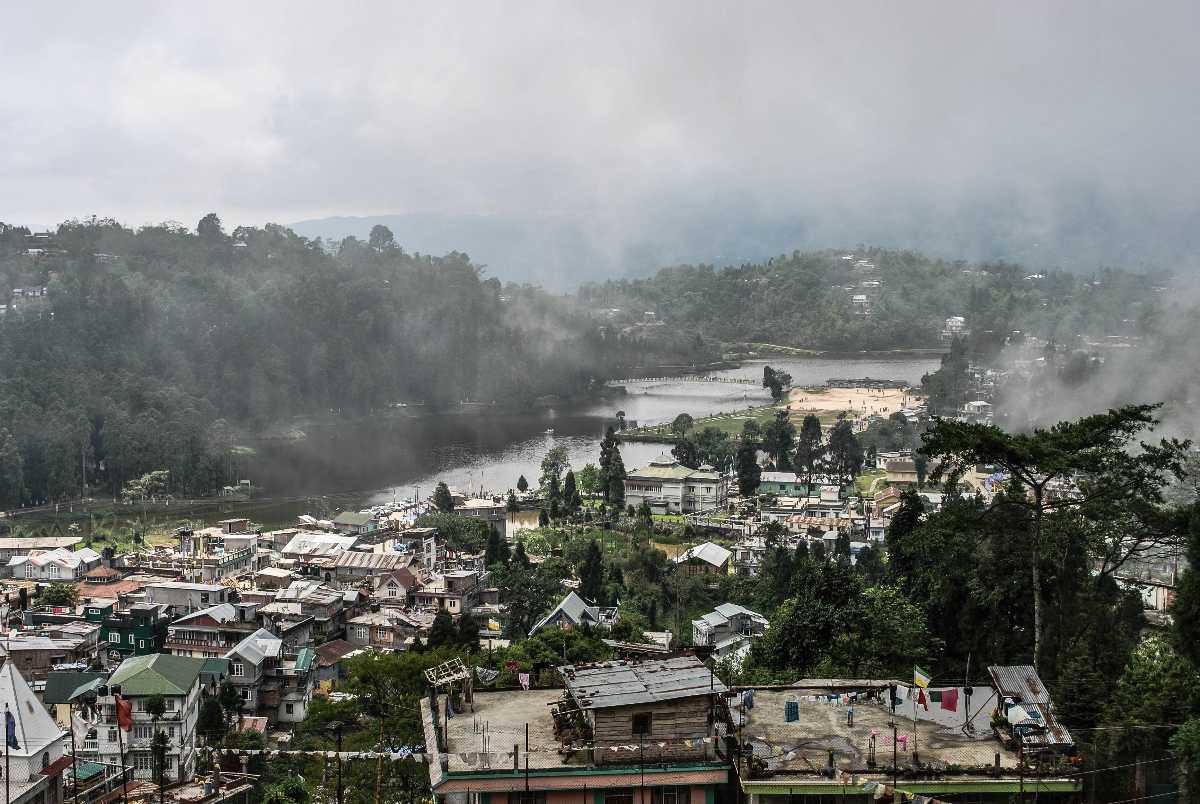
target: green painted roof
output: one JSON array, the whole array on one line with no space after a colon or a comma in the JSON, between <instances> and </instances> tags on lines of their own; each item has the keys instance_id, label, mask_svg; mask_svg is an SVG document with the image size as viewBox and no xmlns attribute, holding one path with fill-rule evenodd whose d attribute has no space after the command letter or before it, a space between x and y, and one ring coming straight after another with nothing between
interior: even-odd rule
<instances>
[{"instance_id":1,"label":"green painted roof","mask_svg":"<svg viewBox=\"0 0 1200 804\"><path fill-rule=\"evenodd\" d=\"M50 671L47 676L43 696L43 702L48 705L68 703L72 696L80 688L97 680L106 678L107 673L101 672L61 671Z\"/></svg>"},{"instance_id":2,"label":"green painted roof","mask_svg":"<svg viewBox=\"0 0 1200 804\"><path fill-rule=\"evenodd\" d=\"M356 512L343 512L333 519L334 524L341 524L359 526L369 523L372 519L372 515Z\"/></svg>"},{"instance_id":3,"label":"green painted roof","mask_svg":"<svg viewBox=\"0 0 1200 804\"><path fill-rule=\"evenodd\" d=\"M103 764L91 761L78 762L77 777L81 782L89 779L104 771L105 767Z\"/></svg>"},{"instance_id":4,"label":"green painted roof","mask_svg":"<svg viewBox=\"0 0 1200 804\"><path fill-rule=\"evenodd\" d=\"M295 664L296 670L301 672L310 670L316 658L316 653L314 649L305 647L298 652Z\"/></svg>"},{"instance_id":5,"label":"green painted roof","mask_svg":"<svg viewBox=\"0 0 1200 804\"><path fill-rule=\"evenodd\" d=\"M123 695L132 696L171 695L185 695L196 682L207 660L163 654L152 654L127 658L110 678L109 685L121 685Z\"/></svg>"}]
</instances>

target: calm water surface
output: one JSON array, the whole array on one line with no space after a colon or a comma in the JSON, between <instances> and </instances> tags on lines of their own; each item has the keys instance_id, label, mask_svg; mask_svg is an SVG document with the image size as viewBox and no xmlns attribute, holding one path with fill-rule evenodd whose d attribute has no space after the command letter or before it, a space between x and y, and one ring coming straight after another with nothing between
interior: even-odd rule
<instances>
[{"instance_id":1,"label":"calm water surface","mask_svg":"<svg viewBox=\"0 0 1200 804\"><path fill-rule=\"evenodd\" d=\"M644 425L669 421L683 411L695 417L763 404L768 398L765 390L757 386L676 382L635 389L626 397L518 414L480 412L381 419L308 428L308 438L293 442L270 442L259 446L257 455L244 466L247 475L271 497L361 492L364 500L380 501L429 494L439 480L457 488L501 492L514 487L520 474L535 483L543 455L553 446L566 446L575 469L597 460L603 429L621 408L629 421ZM923 374L937 368L937 359L874 360L825 360L810 358L784 358L749 362L719 375L760 380L764 362L790 373L796 385L822 385L828 378L868 377L918 382ZM623 461L628 468L643 465L662 451L662 445L633 443L622 445Z\"/></svg>"}]
</instances>

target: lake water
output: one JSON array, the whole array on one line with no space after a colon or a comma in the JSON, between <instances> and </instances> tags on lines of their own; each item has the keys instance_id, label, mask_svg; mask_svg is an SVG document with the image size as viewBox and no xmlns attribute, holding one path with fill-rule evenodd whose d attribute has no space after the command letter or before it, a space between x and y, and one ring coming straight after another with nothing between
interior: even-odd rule
<instances>
[{"instance_id":1,"label":"lake water","mask_svg":"<svg viewBox=\"0 0 1200 804\"><path fill-rule=\"evenodd\" d=\"M514 414L480 412L389 418L307 428L308 438L299 441L263 443L243 468L247 476L270 497L301 497L307 495L344 495L346 508L356 504L349 499L380 501L430 494L438 481L463 490L502 492L515 486L520 474L535 484L542 456L553 446L566 446L575 469L597 460L604 427L621 408L629 421L643 425L667 422L683 411L695 417L762 404L770 397L758 386L670 382L645 389L633 389L628 396L549 410ZM779 358L750 362L716 375L761 380L764 363L788 372L796 385L822 385L828 378L868 377L919 382L922 375L937 368L937 359L862 360L799 358ZM657 444L632 443L621 445L626 467L641 466L664 450Z\"/></svg>"}]
</instances>

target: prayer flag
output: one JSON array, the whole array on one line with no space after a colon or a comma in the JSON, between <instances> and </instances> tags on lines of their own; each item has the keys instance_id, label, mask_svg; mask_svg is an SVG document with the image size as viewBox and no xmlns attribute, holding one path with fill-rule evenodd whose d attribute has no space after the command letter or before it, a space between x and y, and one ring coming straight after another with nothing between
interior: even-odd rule
<instances>
[{"instance_id":1,"label":"prayer flag","mask_svg":"<svg viewBox=\"0 0 1200 804\"><path fill-rule=\"evenodd\" d=\"M942 691L941 704L941 708L952 712L957 711L957 705L959 693L957 687Z\"/></svg>"},{"instance_id":2,"label":"prayer flag","mask_svg":"<svg viewBox=\"0 0 1200 804\"><path fill-rule=\"evenodd\" d=\"M932 676L918 666L914 665L914 684L919 687L924 688L928 687L932 680Z\"/></svg>"},{"instance_id":3,"label":"prayer flag","mask_svg":"<svg viewBox=\"0 0 1200 804\"><path fill-rule=\"evenodd\" d=\"M5 713L6 729L6 742L8 747L20 749L16 734L16 721L11 711L6 709Z\"/></svg>"}]
</instances>

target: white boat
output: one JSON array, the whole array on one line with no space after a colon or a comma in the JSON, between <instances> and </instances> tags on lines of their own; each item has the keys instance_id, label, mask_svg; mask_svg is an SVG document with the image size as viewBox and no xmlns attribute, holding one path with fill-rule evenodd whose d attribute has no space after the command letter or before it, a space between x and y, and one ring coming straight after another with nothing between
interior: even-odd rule
<instances>
[{"instance_id":1,"label":"white boat","mask_svg":"<svg viewBox=\"0 0 1200 804\"><path fill-rule=\"evenodd\" d=\"M555 434L554 428L548 428L545 430L545 434L551 436Z\"/></svg>"}]
</instances>

